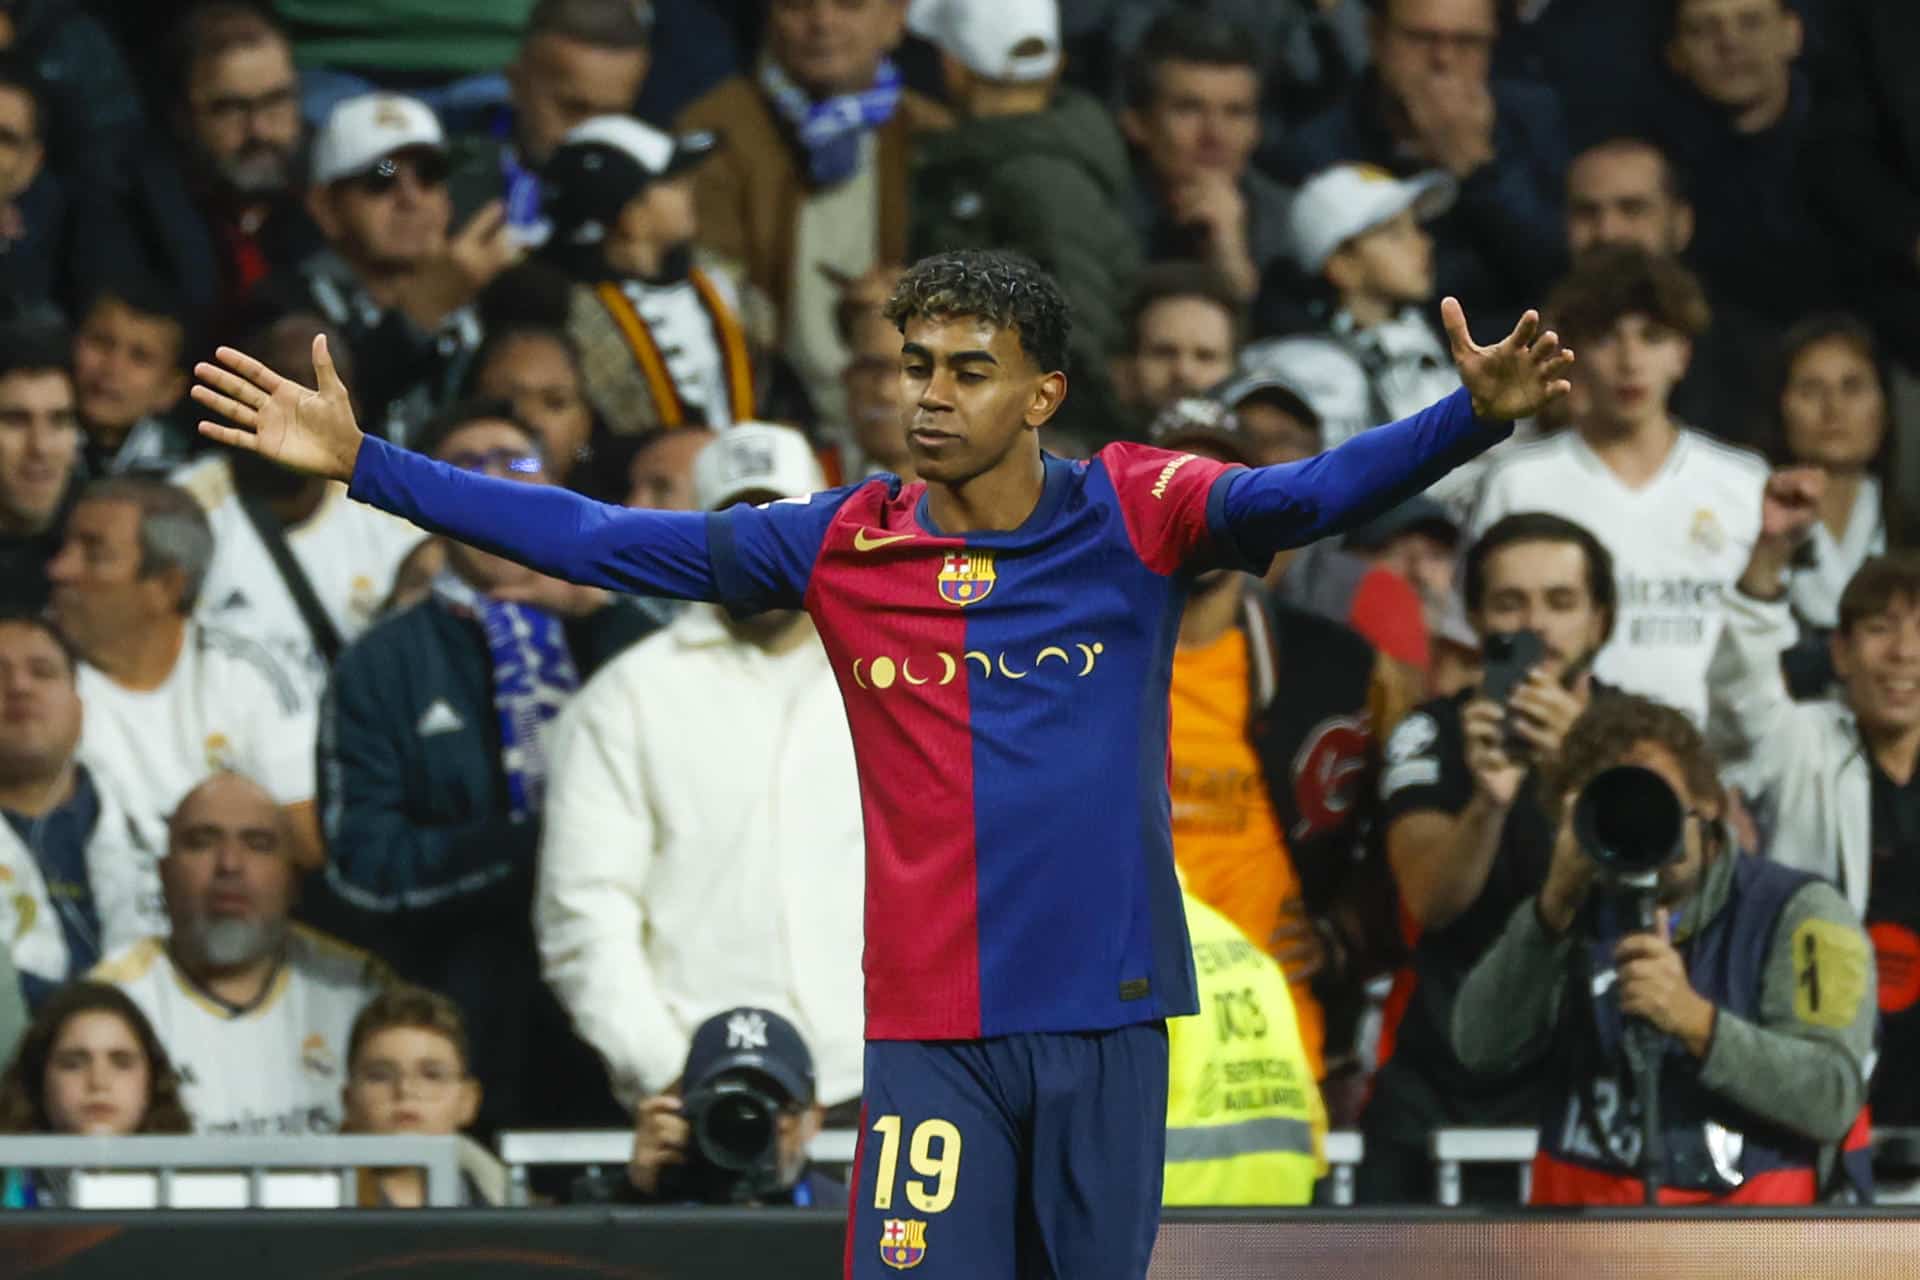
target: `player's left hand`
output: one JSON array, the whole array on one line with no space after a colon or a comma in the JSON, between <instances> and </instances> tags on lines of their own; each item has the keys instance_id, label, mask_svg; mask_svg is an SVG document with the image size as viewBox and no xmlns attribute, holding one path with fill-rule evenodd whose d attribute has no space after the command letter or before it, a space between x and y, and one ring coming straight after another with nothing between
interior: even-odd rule
<instances>
[{"instance_id":1,"label":"player's left hand","mask_svg":"<svg viewBox=\"0 0 1920 1280\"><path fill-rule=\"evenodd\" d=\"M1533 416L1548 404L1571 391L1571 384L1563 375L1574 359L1573 351L1562 347L1554 331L1542 332L1538 311L1527 310L1509 336L1493 346L1485 348L1472 341L1462 306L1450 296L1442 302L1442 318L1462 381L1471 396L1475 415L1485 421L1508 421Z\"/></svg>"}]
</instances>

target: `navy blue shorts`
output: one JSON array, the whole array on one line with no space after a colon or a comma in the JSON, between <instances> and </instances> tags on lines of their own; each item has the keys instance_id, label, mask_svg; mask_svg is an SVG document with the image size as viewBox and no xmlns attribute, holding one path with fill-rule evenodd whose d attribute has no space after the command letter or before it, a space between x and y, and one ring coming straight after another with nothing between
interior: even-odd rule
<instances>
[{"instance_id":1,"label":"navy blue shorts","mask_svg":"<svg viewBox=\"0 0 1920 1280\"><path fill-rule=\"evenodd\" d=\"M976 1041L870 1042L865 1051L862 1133L854 1170L844 1273L848 1280L877 1280L909 1270L932 1280L1144 1280L1157 1230L1163 1179L1169 1046L1163 1023L1100 1032L1019 1034Z\"/></svg>"}]
</instances>

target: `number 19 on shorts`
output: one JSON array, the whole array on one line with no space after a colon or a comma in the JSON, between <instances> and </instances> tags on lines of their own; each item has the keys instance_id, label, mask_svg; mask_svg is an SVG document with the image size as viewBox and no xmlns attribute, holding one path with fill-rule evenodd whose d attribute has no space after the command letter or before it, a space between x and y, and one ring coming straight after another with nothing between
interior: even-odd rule
<instances>
[{"instance_id":1,"label":"number 19 on shorts","mask_svg":"<svg viewBox=\"0 0 1920 1280\"><path fill-rule=\"evenodd\" d=\"M957 1127L945 1119L925 1119L915 1126L908 1141L907 1163L913 1176L906 1179L902 1188L907 1204L915 1211L933 1216L949 1208L954 1198L961 1157L962 1139ZM878 1117L871 1130L880 1137L873 1204L875 1210L891 1210L894 1204L902 1135L902 1117L895 1113Z\"/></svg>"}]
</instances>

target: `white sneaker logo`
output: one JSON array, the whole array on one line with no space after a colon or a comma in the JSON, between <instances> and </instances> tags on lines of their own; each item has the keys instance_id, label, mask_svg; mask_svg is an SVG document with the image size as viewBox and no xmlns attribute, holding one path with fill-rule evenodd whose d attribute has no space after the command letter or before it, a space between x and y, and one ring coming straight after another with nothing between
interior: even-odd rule
<instances>
[{"instance_id":1,"label":"white sneaker logo","mask_svg":"<svg viewBox=\"0 0 1920 1280\"><path fill-rule=\"evenodd\" d=\"M421 716L416 726L417 736L424 737L459 731L466 727L462 719L444 699L436 699Z\"/></svg>"}]
</instances>

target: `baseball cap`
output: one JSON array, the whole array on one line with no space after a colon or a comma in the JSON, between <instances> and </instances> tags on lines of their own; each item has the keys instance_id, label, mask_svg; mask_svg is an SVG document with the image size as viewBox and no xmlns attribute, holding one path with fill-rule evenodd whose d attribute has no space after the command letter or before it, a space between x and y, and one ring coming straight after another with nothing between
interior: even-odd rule
<instances>
[{"instance_id":1,"label":"baseball cap","mask_svg":"<svg viewBox=\"0 0 1920 1280\"><path fill-rule=\"evenodd\" d=\"M547 215L562 226L587 221L612 222L623 206L651 183L684 172L706 158L717 147L717 136L706 131L672 135L626 115L607 115L590 118L566 133L541 173Z\"/></svg>"},{"instance_id":2,"label":"baseball cap","mask_svg":"<svg viewBox=\"0 0 1920 1280\"><path fill-rule=\"evenodd\" d=\"M1378 166L1348 163L1325 169L1308 180L1294 196L1289 215L1291 235L1299 262L1306 271L1317 275L1341 244L1388 221L1411 207L1422 222L1437 217L1453 204L1458 186L1451 176L1436 170L1401 180Z\"/></svg>"},{"instance_id":3,"label":"baseball cap","mask_svg":"<svg viewBox=\"0 0 1920 1280\"><path fill-rule=\"evenodd\" d=\"M695 457L692 473L695 500L702 510L719 510L748 494L771 494L778 498L802 497L827 487L818 458L804 436L794 429L765 423L743 422L725 430Z\"/></svg>"},{"instance_id":4,"label":"baseball cap","mask_svg":"<svg viewBox=\"0 0 1920 1280\"><path fill-rule=\"evenodd\" d=\"M365 94L342 100L334 107L314 139L311 160L311 182L321 187L365 172L387 157L402 150L424 147L444 154L447 149L445 134L433 110L420 100L402 95L382 92Z\"/></svg>"},{"instance_id":5,"label":"baseball cap","mask_svg":"<svg viewBox=\"0 0 1920 1280\"><path fill-rule=\"evenodd\" d=\"M815 1080L812 1056L800 1033L787 1019L772 1011L751 1007L737 1007L707 1018L693 1033L684 1068L683 1085L689 1089L721 1072L737 1069L750 1069L764 1074L786 1092L793 1101L810 1104L815 1098Z\"/></svg>"},{"instance_id":6,"label":"baseball cap","mask_svg":"<svg viewBox=\"0 0 1920 1280\"><path fill-rule=\"evenodd\" d=\"M1216 387L1210 396L1236 412L1245 403L1268 403L1317 431L1323 426L1320 416L1302 393L1283 379L1268 372L1256 371L1233 376Z\"/></svg>"},{"instance_id":7,"label":"baseball cap","mask_svg":"<svg viewBox=\"0 0 1920 1280\"><path fill-rule=\"evenodd\" d=\"M1368 550L1376 549L1407 533L1426 532L1447 545L1457 544L1460 534L1459 524L1445 506L1426 495L1417 495L1347 532L1344 545L1351 549Z\"/></svg>"},{"instance_id":8,"label":"baseball cap","mask_svg":"<svg viewBox=\"0 0 1920 1280\"><path fill-rule=\"evenodd\" d=\"M1061 25L1058 0L931 0L910 10L910 25L919 34L983 79L1005 83L1032 83L1046 80L1058 71L1062 57Z\"/></svg>"},{"instance_id":9,"label":"baseball cap","mask_svg":"<svg viewBox=\"0 0 1920 1280\"><path fill-rule=\"evenodd\" d=\"M1241 431L1238 419L1225 404L1212 396L1188 396L1173 401L1154 418L1148 429L1149 442L1161 448L1185 449L1197 446L1218 450L1228 460L1250 466L1255 464L1253 450Z\"/></svg>"}]
</instances>

